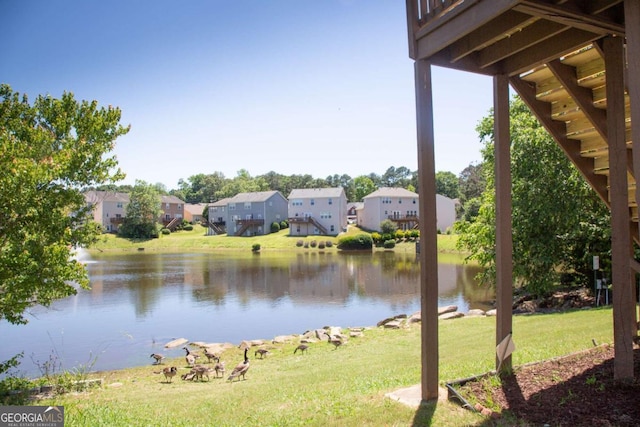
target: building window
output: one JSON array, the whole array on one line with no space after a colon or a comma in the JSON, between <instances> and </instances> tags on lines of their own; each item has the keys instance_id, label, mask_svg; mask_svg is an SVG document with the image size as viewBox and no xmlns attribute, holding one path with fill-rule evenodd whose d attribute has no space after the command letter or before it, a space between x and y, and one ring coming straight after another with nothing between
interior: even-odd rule
<instances>
[{"instance_id":1,"label":"building window","mask_svg":"<svg viewBox=\"0 0 640 427\"><path fill-rule=\"evenodd\" d=\"M333 232L334 232L334 225L331 225L330 227L330 231Z\"/></svg>"},{"instance_id":2,"label":"building window","mask_svg":"<svg viewBox=\"0 0 640 427\"><path fill-rule=\"evenodd\" d=\"M251 202L245 202L244 205L244 209L246 210L251 209Z\"/></svg>"},{"instance_id":3,"label":"building window","mask_svg":"<svg viewBox=\"0 0 640 427\"><path fill-rule=\"evenodd\" d=\"M402 199L398 199L398 204L402 204Z\"/></svg>"},{"instance_id":4,"label":"building window","mask_svg":"<svg viewBox=\"0 0 640 427\"><path fill-rule=\"evenodd\" d=\"M236 208L236 204L234 203L232 203L228 205L230 211L237 209Z\"/></svg>"},{"instance_id":5,"label":"building window","mask_svg":"<svg viewBox=\"0 0 640 427\"><path fill-rule=\"evenodd\" d=\"M413 204L416 204L416 199L413 199Z\"/></svg>"},{"instance_id":6,"label":"building window","mask_svg":"<svg viewBox=\"0 0 640 427\"><path fill-rule=\"evenodd\" d=\"M328 204L331 205L332 205L332 200L330 197L328 200Z\"/></svg>"},{"instance_id":7,"label":"building window","mask_svg":"<svg viewBox=\"0 0 640 427\"><path fill-rule=\"evenodd\" d=\"M310 199L310 205L314 206L313 205L315 204L315 200L314 199Z\"/></svg>"},{"instance_id":8,"label":"building window","mask_svg":"<svg viewBox=\"0 0 640 427\"><path fill-rule=\"evenodd\" d=\"M123 203L117 203L117 208L123 208Z\"/></svg>"}]
</instances>

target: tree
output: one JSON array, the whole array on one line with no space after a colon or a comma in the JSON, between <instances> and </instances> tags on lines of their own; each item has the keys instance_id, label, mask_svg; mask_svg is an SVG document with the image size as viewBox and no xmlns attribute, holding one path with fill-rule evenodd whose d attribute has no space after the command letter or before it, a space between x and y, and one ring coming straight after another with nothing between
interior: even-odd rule
<instances>
[{"instance_id":1,"label":"tree","mask_svg":"<svg viewBox=\"0 0 640 427\"><path fill-rule=\"evenodd\" d=\"M472 163L461 172L458 178L458 185L461 202L464 203L472 199L480 197L486 188L486 180L484 168L482 163L476 164Z\"/></svg>"},{"instance_id":2,"label":"tree","mask_svg":"<svg viewBox=\"0 0 640 427\"><path fill-rule=\"evenodd\" d=\"M38 96L31 105L27 97L13 91L10 86L2 84L0 88L0 234L0 319L15 324L27 323L24 313L28 308L37 304L47 306L53 301L76 293L75 283L87 289L88 278L84 265L73 259L74 248L91 244L99 234L99 226L90 220L90 210L80 189L115 182L123 178L124 174L117 168L117 160L111 153L118 137L127 133L130 128L120 125L121 111L113 107L98 107L97 101L76 101L73 94L65 92L59 99L48 96Z\"/></svg>"},{"instance_id":3,"label":"tree","mask_svg":"<svg viewBox=\"0 0 640 427\"><path fill-rule=\"evenodd\" d=\"M610 244L609 211L550 136L538 122L519 98L515 96L510 105L511 134L512 206L514 278L534 294L545 294L559 280L558 271L576 272L576 280L583 283L589 280L589 262L593 254L602 254ZM488 175L486 191L482 194L482 202L475 223L460 222L456 228L461 234L458 244L472 252L470 258L475 259L484 267L483 281L492 282L495 276L495 187L493 175ZM478 127L478 131L485 144L482 154L488 170L493 170L493 116L483 118Z\"/></svg>"},{"instance_id":4,"label":"tree","mask_svg":"<svg viewBox=\"0 0 640 427\"><path fill-rule=\"evenodd\" d=\"M354 192L355 201L361 202L365 196L375 191L376 189L375 183L367 176L359 176L354 179L355 194Z\"/></svg>"},{"instance_id":5,"label":"tree","mask_svg":"<svg viewBox=\"0 0 640 427\"><path fill-rule=\"evenodd\" d=\"M131 238L140 238L145 239L158 237L157 222L161 214L161 198L156 186L137 179L130 196L130 200L126 208L126 217L123 223L119 229L119 234L124 237Z\"/></svg>"},{"instance_id":6,"label":"tree","mask_svg":"<svg viewBox=\"0 0 640 427\"><path fill-rule=\"evenodd\" d=\"M459 189L458 178L452 172L440 171L435 174L436 184L436 193L456 200L459 196Z\"/></svg>"}]
</instances>

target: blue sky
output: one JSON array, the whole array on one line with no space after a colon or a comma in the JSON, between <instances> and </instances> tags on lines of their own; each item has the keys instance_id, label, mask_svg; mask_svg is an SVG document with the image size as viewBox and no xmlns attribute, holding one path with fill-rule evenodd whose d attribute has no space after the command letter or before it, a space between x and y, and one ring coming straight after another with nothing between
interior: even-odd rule
<instances>
[{"instance_id":1,"label":"blue sky","mask_svg":"<svg viewBox=\"0 0 640 427\"><path fill-rule=\"evenodd\" d=\"M115 153L127 177L122 183L132 184L138 179L176 189L178 181L199 173L223 172L229 179L245 168L253 177L270 171L286 174L309 174L319 178L345 173L353 177L374 172L382 175L389 166L417 169L413 60L408 57L405 3L391 0L209 0L99 1L95 0L23 1L0 0L0 53L0 81L33 99L38 93L59 97L64 91L73 92L77 99L95 99L102 105L115 105L122 109L122 123L132 125L129 134L117 140ZM480 144L474 127L488 113L492 102L491 78L434 67L434 94L437 170L458 174L470 163L480 161Z\"/></svg>"}]
</instances>

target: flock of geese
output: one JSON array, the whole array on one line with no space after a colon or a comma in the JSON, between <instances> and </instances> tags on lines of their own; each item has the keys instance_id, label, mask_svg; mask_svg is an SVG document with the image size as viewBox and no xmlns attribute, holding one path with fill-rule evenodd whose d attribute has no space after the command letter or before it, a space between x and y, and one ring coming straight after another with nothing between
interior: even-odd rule
<instances>
[{"instance_id":1,"label":"flock of geese","mask_svg":"<svg viewBox=\"0 0 640 427\"><path fill-rule=\"evenodd\" d=\"M225 366L225 362L220 360L220 355L213 352L205 347L203 353L207 360L208 366L197 363L201 356L197 353L193 352L185 345L185 359L190 371L180 376L183 380L202 381L205 379L210 380L210 374L215 374L215 378L224 377L226 371ZM237 381L246 379L246 374L250 367L250 362L248 356L248 347L244 347L244 359L236 365L228 376L227 381L233 382L235 378ZM177 366L164 367L162 371L153 371L157 374L163 373L166 383L171 383L178 372ZM333 345L335 350L346 342L341 336L328 335L327 343ZM153 364L158 365L163 364L165 356L159 353L153 353L149 356L154 360ZM270 353L268 349L260 348L254 351L254 357L262 359ZM299 352L303 354L311 347L305 343L301 343L295 349L293 353Z\"/></svg>"}]
</instances>

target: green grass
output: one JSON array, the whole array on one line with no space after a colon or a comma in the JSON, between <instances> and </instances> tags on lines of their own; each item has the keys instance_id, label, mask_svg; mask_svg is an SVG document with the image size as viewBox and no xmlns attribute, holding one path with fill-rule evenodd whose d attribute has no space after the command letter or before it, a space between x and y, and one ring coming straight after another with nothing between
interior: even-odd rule
<instances>
[{"instance_id":1,"label":"green grass","mask_svg":"<svg viewBox=\"0 0 640 427\"><path fill-rule=\"evenodd\" d=\"M173 251L250 250L255 243L260 244L261 252L279 250L318 251L318 248L301 248L296 246L297 241L309 242L331 241L334 245L330 248L325 248L324 251L337 251L336 245L341 237L364 232L357 227L351 225L346 233L341 233L338 237L324 236L289 236L289 230L285 229L278 232L262 236L244 237L221 235L207 236L205 228L197 224L192 231L181 231L161 236L157 239L137 240L125 239L112 234L105 234L100 237L98 242L89 249L89 251L106 252L130 252L139 250L168 252ZM448 253L455 252L456 235L438 235L438 241L439 252ZM403 242L396 245L394 252L415 252L415 242Z\"/></svg>"},{"instance_id":2,"label":"green grass","mask_svg":"<svg viewBox=\"0 0 640 427\"><path fill-rule=\"evenodd\" d=\"M171 384L164 384L162 375L152 373L159 368L151 366L94 374L104 379L104 387L82 394L66 394L36 403L40 405L64 405L66 426L137 426L160 425L183 426L207 425L226 426L401 426L418 425L475 426L486 425L487 419L449 402L429 403L417 411L384 397L385 393L420 382L420 325L399 330L370 329L360 338L351 338L347 344L335 350L325 342L314 343L306 355L293 354L295 343L275 346L264 360L255 359L251 350L251 365L246 381L230 383L222 379L194 383L183 381L177 375ZM592 347L592 338L601 343L612 341L611 309L605 308L555 314L514 316L514 340L517 348L513 356L514 366L559 356ZM484 373L494 368L495 317L470 317L439 322L439 339L440 377L443 382ZM243 359L240 350L234 349L222 354L229 370ZM180 374L187 371L183 357L167 361L162 366L178 366ZM194 325L194 327L215 327L211 325Z\"/></svg>"}]
</instances>

